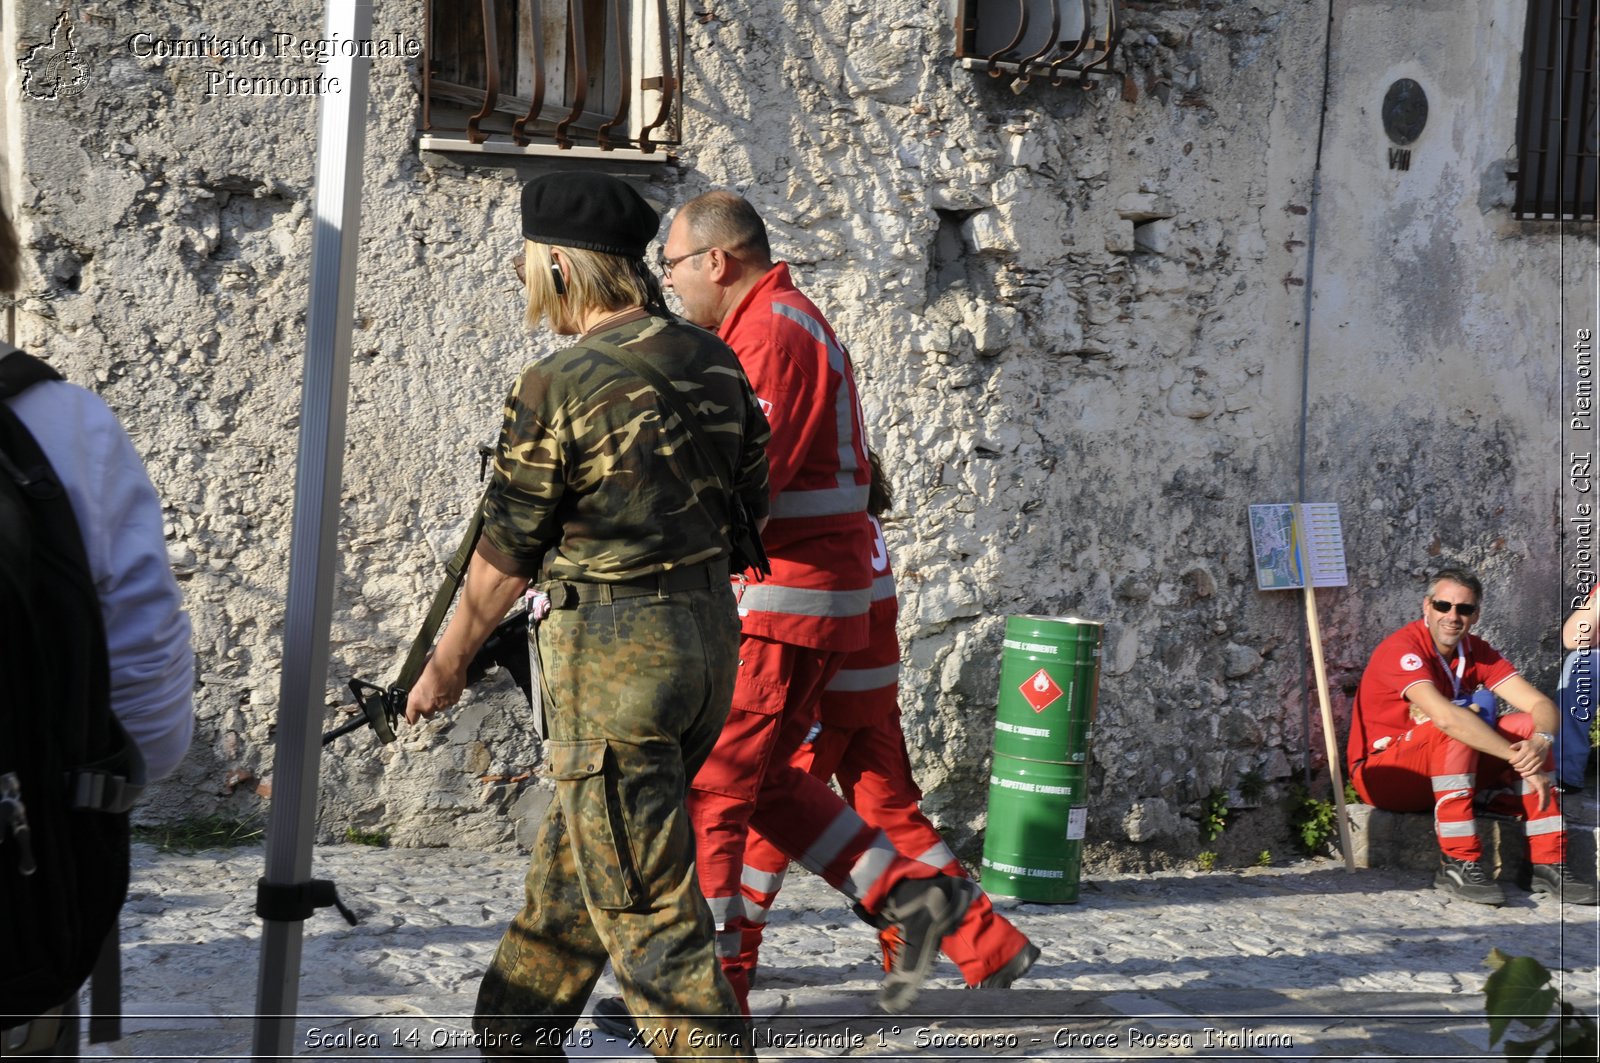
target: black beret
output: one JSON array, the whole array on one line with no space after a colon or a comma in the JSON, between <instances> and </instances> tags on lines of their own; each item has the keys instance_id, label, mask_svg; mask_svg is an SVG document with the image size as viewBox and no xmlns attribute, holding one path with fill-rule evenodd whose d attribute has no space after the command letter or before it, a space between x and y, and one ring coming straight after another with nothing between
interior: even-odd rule
<instances>
[{"instance_id":1,"label":"black beret","mask_svg":"<svg viewBox=\"0 0 1600 1063\"><path fill-rule=\"evenodd\" d=\"M546 174L529 181L523 187L521 201L523 236L529 240L550 245L578 248L636 259L641 258L660 227L660 216L630 185L611 175L587 172Z\"/></svg>"}]
</instances>

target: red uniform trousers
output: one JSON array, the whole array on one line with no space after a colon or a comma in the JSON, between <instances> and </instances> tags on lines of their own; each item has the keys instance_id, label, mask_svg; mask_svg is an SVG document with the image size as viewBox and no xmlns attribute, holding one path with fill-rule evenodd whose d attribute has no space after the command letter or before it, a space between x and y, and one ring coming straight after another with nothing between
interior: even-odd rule
<instances>
[{"instance_id":1,"label":"red uniform trousers","mask_svg":"<svg viewBox=\"0 0 1600 1063\"><path fill-rule=\"evenodd\" d=\"M1433 810L1440 850L1451 859L1477 861L1482 854L1474 819L1474 796L1485 792L1495 810L1514 813L1519 808L1524 817L1531 861L1537 864L1564 863L1566 837L1557 794L1552 792L1549 806L1540 811L1536 791L1505 762L1445 736L1432 722L1423 722L1393 740L1386 748L1369 754L1351 773L1353 785L1364 801L1375 807L1397 812ZM1515 712L1498 717L1496 729L1512 743L1530 737L1535 729L1532 714ZM1553 771L1553 758L1547 758L1544 771Z\"/></svg>"},{"instance_id":2,"label":"red uniform trousers","mask_svg":"<svg viewBox=\"0 0 1600 1063\"><path fill-rule=\"evenodd\" d=\"M868 824L824 783L790 762L816 718L823 688L848 656L746 635L741 641L740 664L733 709L712 752L692 783L687 804L696 835L698 879L717 925L717 950L726 974L748 1016L748 980L740 961L743 931L753 924L746 916L742 890L747 832L752 826L791 858L814 872L872 914L880 909L894 887L904 880L933 877L938 869L898 854L883 831Z\"/></svg>"},{"instance_id":3,"label":"red uniform trousers","mask_svg":"<svg viewBox=\"0 0 1600 1063\"><path fill-rule=\"evenodd\" d=\"M897 850L947 874L970 877L918 805L923 795L915 783L898 715L888 714L878 723L856 728L827 725L795 754L792 764L819 779L835 778L846 801L870 823L884 829ZM1001 968L1029 942L1027 938L995 911L985 893L977 893L957 929L943 939L942 950L959 967L967 984L974 987ZM777 847L753 830L745 854L744 894L746 913L757 926L744 937L745 966L754 971L761 928L782 884L789 861Z\"/></svg>"}]
</instances>

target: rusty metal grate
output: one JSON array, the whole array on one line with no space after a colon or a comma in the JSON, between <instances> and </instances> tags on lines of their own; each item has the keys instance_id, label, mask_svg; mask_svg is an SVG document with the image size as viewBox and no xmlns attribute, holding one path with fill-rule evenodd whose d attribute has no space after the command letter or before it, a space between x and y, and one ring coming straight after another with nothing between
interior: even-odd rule
<instances>
[{"instance_id":1,"label":"rusty metal grate","mask_svg":"<svg viewBox=\"0 0 1600 1063\"><path fill-rule=\"evenodd\" d=\"M1517 138L1519 159L1514 214L1521 219L1596 220L1600 172L1596 165L1600 146L1596 108L1597 23L1596 0L1529 0L1523 55Z\"/></svg>"},{"instance_id":2,"label":"rusty metal grate","mask_svg":"<svg viewBox=\"0 0 1600 1063\"><path fill-rule=\"evenodd\" d=\"M464 133L470 145L501 144L512 150L545 143L561 149L633 149L648 154L681 143L684 0L427 0L422 123L424 134Z\"/></svg>"},{"instance_id":3,"label":"rusty metal grate","mask_svg":"<svg viewBox=\"0 0 1600 1063\"><path fill-rule=\"evenodd\" d=\"M1072 80L1121 75L1110 66L1125 29L1121 0L960 0L957 13L956 55L964 67L987 71L993 78L1012 73L1023 85L1036 76L1048 78L1054 86Z\"/></svg>"}]
</instances>

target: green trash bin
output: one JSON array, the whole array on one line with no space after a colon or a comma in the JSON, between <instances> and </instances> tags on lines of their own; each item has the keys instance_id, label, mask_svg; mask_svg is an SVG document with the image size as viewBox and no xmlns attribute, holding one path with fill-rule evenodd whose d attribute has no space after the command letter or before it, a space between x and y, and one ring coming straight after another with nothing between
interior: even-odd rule
<instances>
[{"instance_id":1,"label":"green trash bin","mask_svg":"<svg viewBox=\"0 0 1600 1063\"><path fill-rule=\"evenodd\" d=\"M1085 764L1097 705L1098 679L1103 623L1071 617L1016 616L1008 618L1004 639L994 738L994 754L1049 762Z\"/></svg>"},{"instance_id":2,"label":"green trash bin","mask_svg":"<svg viewBox=\"0 0 1600 1063\"><path fill-rule=\"evenodd\" d=\"M1026 760L997 754L993 758L980 880L983 890L992 895L1043 903L1073 903L1078 901L1081 853L1086 817L1087 766Z\"/></svg>"}]
</instances>

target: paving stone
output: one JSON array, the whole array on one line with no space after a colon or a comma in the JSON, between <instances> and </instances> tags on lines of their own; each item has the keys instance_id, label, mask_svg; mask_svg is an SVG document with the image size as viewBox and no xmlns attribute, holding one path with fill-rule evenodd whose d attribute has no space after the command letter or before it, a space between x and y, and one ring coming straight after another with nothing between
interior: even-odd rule
<instances>
[{"instance_id":1,"label":"paving stone","mask_svg":"<svg viewBox=\"0 0 1600 1063\"><path fill-rule=\"evenodd\" d=\"M834 891L813 876L794 871L774 913L753 1005L763 1061L845 1054L886 1059L1359 1059L1458 1060L1487 1052L1482 990L1490 948L1533 957L1554 971L1567 1002L1592 1015L1597 1007L1596 909L1563 907L1512 888L1504 909L1457 903L1431 886L1431 870L1344 869L1342 861L1310 860L1265 869L1091 876L1077 905L1000 904L1000 909L1044 950L1036 968L1010 992L966 990L952 964L941 961L910 1016L887 1016L875 1009L880 970L875 938ZM313 873L336 880L363 920L353 928L327 910L304 923L295 1054L321 1058L475 1058L467 1033L478 980L521 897L524 857L449 849L391 850L334 845L316 850ZM248 901L264 868L264 850L248 848L196 859L140 847L135 850L134 891L142 903L125 914L126 1037L85 1051L86 1058L243 1060L251 1051L261 932ZM573 1058L647 1058L640 1048L609 1040L584 1021ZM616 993L615 979L607 972L596 992Z\"/></svg>"}]
</instances>

